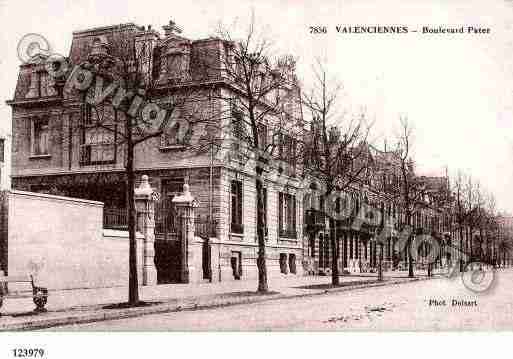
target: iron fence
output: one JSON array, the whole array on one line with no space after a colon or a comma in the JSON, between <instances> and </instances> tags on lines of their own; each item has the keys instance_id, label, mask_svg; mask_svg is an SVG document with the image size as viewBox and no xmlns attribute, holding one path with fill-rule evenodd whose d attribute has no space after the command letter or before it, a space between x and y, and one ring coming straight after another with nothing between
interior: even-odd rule
<instances>
[{"instance_id":1,"label":"iron fence","mask_svg":"<svg viewBox=\"0 0 513 359\"><path fill-rule=\"evenodd\" d=\"M174 206L166 201L162 202L157 202L155 206L155 235L163 236L166 240L169 237L175 237L179 234L181 226L180 227L181 221L179 217L178 217Z\"/></svg>"},{"instance_id":2,"label":"iron fence","mask_svg":"<svg viewBox=\"0 0 513 359\"><path fill-rule=\"evenodd\" d=\"M171 238L176 237L180 234L182 225L182 218L178 216L174 206L170 206L165 203L158 203L155 207L155 234L162 236ZM107 229L128 230L128 216L126 208L105 208L103 212L103 227ZM207 217L195 216L194 225L195 235L204 238L216 237L218 229L218 221L211 220Z\"/></svg>"},{"instance_id":3,"label":"iron fence","mask_svg":"<svg viewBox=\"0 0 513 359\"><path fill-rule=\"evenodd\" d=\"M128 216L126 208L104 208L103 213L103 227L108 229L128 230Z\"/></svg>"}]
</instances>

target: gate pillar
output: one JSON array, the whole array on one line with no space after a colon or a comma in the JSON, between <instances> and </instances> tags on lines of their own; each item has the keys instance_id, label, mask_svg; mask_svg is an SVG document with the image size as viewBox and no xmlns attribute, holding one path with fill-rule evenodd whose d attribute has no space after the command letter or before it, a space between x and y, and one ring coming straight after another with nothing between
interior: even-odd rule
<instances>
[{"instance_id":1,"label":"gate pillar","mask_svg":"<svg viewBox=\"0 0 513 359\"><path fill-rule=\"evenodd\" d=\"M154 231L155 227L154 206L153 190L149 183L147 174L142 176L142 181L139 187L135 189L135 202L137 214L138 226L144 237L143 243L142 278L142 285L153 285L157 284L157 271L154 263L155 251L154 245L155 239L155 235Z\"/></svg>"},{"instance_id":2,"label":"gate pillar","mask_svg":"<svg viewBox=\"0 0 513 359\"><path fill-rule=\"evenodd\" d=\"M175 197L172 201L176 207L179 220L180 231L181 251L181 283L190 283L190 268L189 257L195 259L192 252L188 250L194 246L195 230L195 218L194 209L199 206L190 192L188 183L186 182L183 186L183 194ZM194 271L198 269L193 267Z\"/></svg>"}]
</instances>

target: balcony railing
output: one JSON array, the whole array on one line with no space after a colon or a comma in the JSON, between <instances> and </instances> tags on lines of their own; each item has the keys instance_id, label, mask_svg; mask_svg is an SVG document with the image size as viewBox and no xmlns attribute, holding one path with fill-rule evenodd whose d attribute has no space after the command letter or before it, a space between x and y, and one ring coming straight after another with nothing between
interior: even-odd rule
<instances>
[{"instance_id":1,"label":"balcony railing","mask_svg":"<svg viewBox=\"0 0 513 359\"><path fill-rule=\"evenodd\" d=\"M114 144L106 144L100 143L98 144L84 144L80 145L80 165L83 166L91 165L114 164L116 161L116 148Z\"/></svg>"},{"instance_id":2,"label":"balcony railing","mask_svg":"<svg viewBox=\"0 0 513 359\"><path fill-rule=\"evenodd\" d=\"M326 216L324 212L314 209L310 209L306 211L306 217L305 215L306 225L308 230L313 230L322 228L325 226Z\"/></svg>"},{"instance_id":3,"label":"balcony railing","mask_svg":"<svg viewBox=\"0 0 513 359\"><path fill-rule=\"evenodd\" d=\"M290 239L297 239L297 233L295 229L280 229L279 232L279 237Z\"/></svg>"}]
</instances>

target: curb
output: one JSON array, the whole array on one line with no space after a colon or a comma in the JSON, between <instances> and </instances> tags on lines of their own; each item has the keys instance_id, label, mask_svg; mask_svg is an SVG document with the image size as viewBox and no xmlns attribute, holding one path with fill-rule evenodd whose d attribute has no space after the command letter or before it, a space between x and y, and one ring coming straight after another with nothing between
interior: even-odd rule
<instances>
[{"instance_id":1,"label":"curb","mask_svg":"<svg viewBox=\"0 0 513 359\"><path fill-rule=\"evenodd\" d=\"M198 304L202 298L192 298L177 302L157 304L151 306L122 309L116 309L108 310L102 309L96 313L81 313L55 318L44 318L16 323L10 323L0 324L0 331L23 331L45 329L57 326L80 324L84 324L112 320L133 318L146 315L168 313L185 311L211 309L232 306L257 303L276 300L300 298L311 297L320 295L365 289L369 288L404 284L412 282L421 281L437 278L438 277L427 278L397 279L388 281L327 289L313 293L295 294L280 294L256 295L245 298L240 298L236 300L224 300L220 299L218 303L215 302L215 297L211 300L203 304Z\"/></svg>"}]
</instances>

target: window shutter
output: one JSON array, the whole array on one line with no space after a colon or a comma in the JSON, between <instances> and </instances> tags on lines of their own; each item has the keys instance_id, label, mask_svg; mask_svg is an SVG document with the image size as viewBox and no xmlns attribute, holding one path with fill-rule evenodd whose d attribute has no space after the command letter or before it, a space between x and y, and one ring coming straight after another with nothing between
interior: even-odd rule
<instances>
[{"instance_id":1,"label":"window shutter","mask_svg":"<svg viewBox=\"0 0 513 359\"><path fill-rule=\"evenodd\" d=\"M233 180L231 183L231 191L230 195L231 205L231 223L236 223L236 212L237 214L236 207L236 201L235 196L236 194L235 183Z\"/></svg>"},{"instance_id":2,"label":"window shutter","mask_svg":"<svg viewBox=\"0 0 513 359\"><path fill-rule=\"evenodd\" d=\"M279 196L278 207L279 219L279 223L278 230L281 231L283 227L282 228L283 218L283 195L280 191Z\"/></svg>"},{"instance_id":3,"label":"window shutter","mask_svg":"<svg viewBox=\"0 0 513 359\"><path fill-rule=\"evenodd\" d=\"M239 185L237 187L238 191L237 195L238 209L238 224L242 224L242 204L243 200L242 193L242 182L238 182L237 184Z\"/></svg>"},{"instance_id":4,"label":"window shutter","mask_svg":"<svg viewBox=\"0 0 513 359\"><path fill-rule=\"evenodd\" d=\"M33 155L35 154L35 123L36 119L34 118L30 118L32 119L28 119L27 123L29 127L28 130L30 141L30 154Z\"/></svg>"},{"instance_id":5,"label":"window shutter","mask_svg":"<svg viewBox=\"0 0 513 359\"><path fill-rule=\"evenodd\" d=\"M295 231L296 229L296 200L295 196L291 196L292 208L292 230Z\"/></svg>"},{"instance_id":6,"label":"window shutter","mask_svg":"<svg viewBox=\"0 0 513 359\"><path fill-rule=\"evenodd\" d=\"M0 162L4 162L4 139L0 139Z\"/></svg>"}]
</instances>

